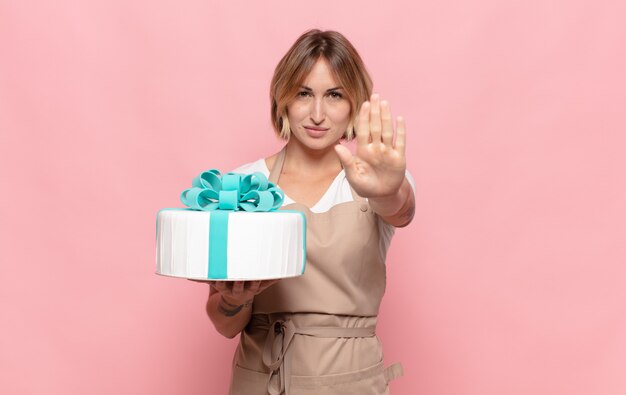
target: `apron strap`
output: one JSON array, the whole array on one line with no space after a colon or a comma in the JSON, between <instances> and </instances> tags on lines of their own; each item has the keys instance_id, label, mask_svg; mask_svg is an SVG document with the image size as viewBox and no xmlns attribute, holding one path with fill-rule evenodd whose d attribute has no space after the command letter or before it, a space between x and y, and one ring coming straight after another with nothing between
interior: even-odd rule
<instances>
[{"instance_id":1,"label":"apron strap","mask_svg":"<svg viewBox=\"0 0 626 395\"><path fill-rule=\"evenodd\" d=\"M286 150L286 144L278 154L278 155L273 165L268 178L269 181L277 185L279 178L281 171L282 173L282 168L284 163Z\"/></svg>"},{"instance_id":2,"label":"apron strap","mask_svg":"<svg viewBox=\"0 0 626 395\"><path fill-rule=\"evenodd\" d=\"M403 376L403 369L400 363L394 363L386 368L383 373L386 381L388 383L393 380L399 377Z\"/></svg>"},{"instance_id":3,"label":"apron strap","mask_svg":"<svg viewBox=\"0 0 626 395\"><path fill-rule=\"evenodd\" d=\"M325 338L352 338L371 337L375 336L375 327L348 328L342 327L296 327L292 320L288 319L286 320L275 320L269 326L262 357L263 362L270 371L267 387L269 395L278 395L282 394L289 395L290 391L291 377L291 365L292 355L290 345L295 335L302 335Z\"/></svg>"}]
</instances>

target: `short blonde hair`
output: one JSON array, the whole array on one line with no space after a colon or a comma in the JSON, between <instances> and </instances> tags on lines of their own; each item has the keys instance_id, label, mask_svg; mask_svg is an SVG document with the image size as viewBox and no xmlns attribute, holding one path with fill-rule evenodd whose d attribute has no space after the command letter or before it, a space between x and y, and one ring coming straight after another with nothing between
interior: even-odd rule
<instances>
[{"instance_id":1,"label":"short blonde hair","mask_svg":"<svg viewBox=\"0 0 626 395\"><path fill-rule=\"evenodd\" d=\"M351 106L350 115L351 120L342 138L349 140L354 137L354 127L360 106L363 102L368 100L372 91L372 81L359 54L350 42L341 34L335 31L324 31L313 29L306 32L300 36L276 66L270 87L271 115L272 124L279 137L285 140L289 139L291 132L287 114L287 106L295 97L301 85L319 59L324 58L328 63L334 78L344 89Z\"/></svg>"}]
</instances>

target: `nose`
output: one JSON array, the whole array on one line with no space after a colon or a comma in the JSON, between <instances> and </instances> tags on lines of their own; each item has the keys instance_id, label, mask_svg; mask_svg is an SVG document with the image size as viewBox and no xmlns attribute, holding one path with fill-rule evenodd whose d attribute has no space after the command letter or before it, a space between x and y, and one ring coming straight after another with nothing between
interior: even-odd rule
<instances>
[{"instance_id":1,"label":"nose","mask_svg":"<svg viewBox=\"0 0 626 395\"><path fill-rule=\"evenodd\" d=\"M312 121L313 122L318 125L322 123L324 121L325 117L325 110L323 100L323 98L316 98L313 104L313 109L312 107L310 116Z\"/></svg>"}]
</instances>

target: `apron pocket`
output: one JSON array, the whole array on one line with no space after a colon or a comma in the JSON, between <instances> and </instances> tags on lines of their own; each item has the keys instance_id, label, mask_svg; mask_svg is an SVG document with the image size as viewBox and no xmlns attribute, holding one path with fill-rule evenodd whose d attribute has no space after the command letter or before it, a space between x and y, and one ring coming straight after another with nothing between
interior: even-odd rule
<instances>
[{"instance_id":1,"label":"apron pocket","mask_svg":"<svg viewBox=\"0 0 626 395\"><path fill-rule=\"evenodd\" d=\"M361 370L346 373L317 376L291 376L291 395L389 395L388 381L402 375L400 365L395 365L385 370L382 361L375 365ZM260 372L244 368L234 364L229 395L268 395L267 388L269 377L269 373Z\"/></svg>"},{"instance_id":2,"label":"apron pocket","mask_svg":"<svg viewBox=\"0 0 626 395\"><path fill-rule=\"evenodd\" d=\"M269 377L269 373L258 372L253 370L247 369L235 364L233 368L229 393L231 395L267 395L267 386Z\"/></svg>"},{"instance_id":3,"label":"apron pocket","mask_svg":"<svg viewBox=\"0 0 626 395\"><path fill-rule=\"evenodd\" d=\"M321 394L328 395L384 395L389 394L387 380L385 376L383 363L382 361L377 364L361 370L346 373L318 376L292 376L291 383L291 392L295 395L317 395Z\"/></svg>"}]
</instances>

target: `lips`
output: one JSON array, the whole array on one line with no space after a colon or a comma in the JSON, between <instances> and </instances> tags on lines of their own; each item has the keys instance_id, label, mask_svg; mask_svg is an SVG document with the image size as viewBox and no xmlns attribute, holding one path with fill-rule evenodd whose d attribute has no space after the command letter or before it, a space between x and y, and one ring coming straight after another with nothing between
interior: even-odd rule
<instances>
[{"instance_id":1,"label":"lips","mask_svg":"<svg viewBox=\"0 0 626 395\"><path fill-rule=\"evenodd\" d=\"M308 135L312 137L320 137L324 136L329 129L328 128L324 128L311 126L304 126L305 130L306 130Z\"/></svg>"}]
</instances>

